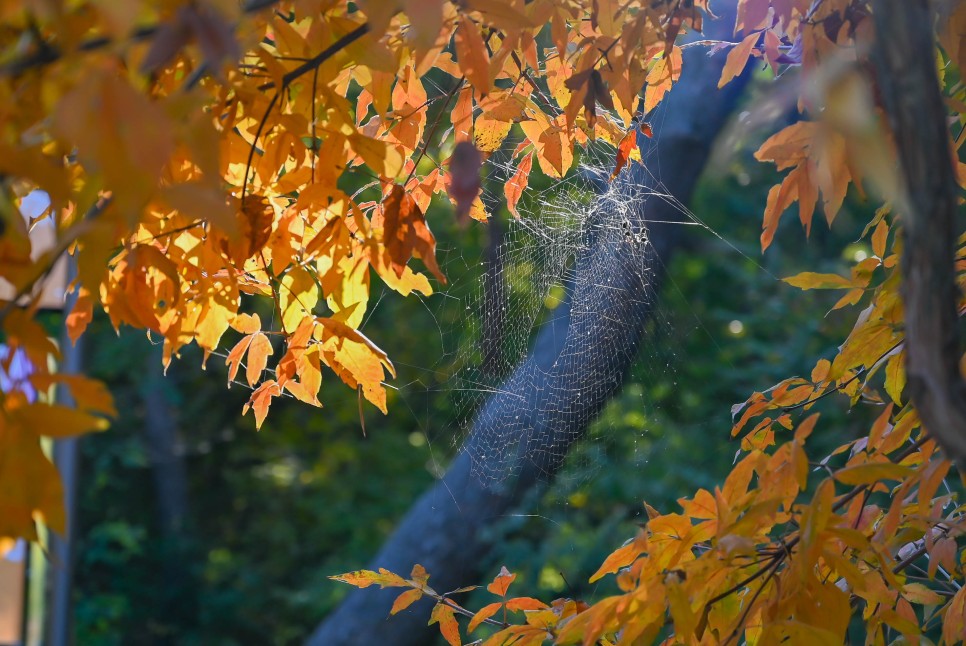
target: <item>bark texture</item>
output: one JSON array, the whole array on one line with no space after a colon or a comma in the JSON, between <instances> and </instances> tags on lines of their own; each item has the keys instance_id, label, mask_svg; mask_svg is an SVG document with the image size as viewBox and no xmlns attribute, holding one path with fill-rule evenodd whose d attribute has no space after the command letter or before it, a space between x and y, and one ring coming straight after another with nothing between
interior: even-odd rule
<instances>
[{"instance_id":1,"label":"bark texture","mask_svg":"<svg viewBox=\"0 0 966 646\"><path fill-rule=\"evenodd\" d=\"M926 0L877 0L873 6L877 36L874 50L878 81L899 154L902 202L899 206L903 224L902 293L905 306L907 388L927 431L962 470L966 465L966 384L958 368L961 351L957 332L959 293L955 280L955 246L962 224L957 205L957 183L946 123L947 116L935 68L934 15Z\"/></svg>"},{"instance_id":2,"label":"bark texture","mask_svg":"<svg viewBox=\"0 0 966 646\"><path fill-rule=\"evenodd\" d=\"M554 316L541 330L528 356L485 404L467 443L442 479L419 498L368 567L385 568L406 575L417 562L431 572L434 589L445 591L481 581L479 566L490 547L483 538L485 527L515 507L527 491L560 467L567 450L619 388L635 356L649 312L647 287L641 281L640 255L621 251L628 248L611 240L598 240L577 263L577 288L571 299L554 310ZM724 53L710 58L699 48L688 49L682 77L653 119L656 140L644 143L649 170L638 166L626 181L629 192L654 183L652 173L662 180L662 191L687 204L714 142L733 109L746 79L741 77L720 92L716 88L725 57ZM388 617L392 602L400 590L352 590L345 602L319 626L308 642L314 646L362 644L415 645L433 643L438 627L426 625L431 605L421 602L395 617ZM501 487L484 487L471 472L472 443L498 429L501 419L512 420L519 414L528 421L528 433L550 439L554 447L540 459L519 455L519 476ZM593 312L580 311L581 284L592 285L587 276L614 276L612 296ZM649 225L650 242L664 262L679 244L683 226ZM639 228L642 220L681 221L682 213L667 200L649 198L646 211L631 214ZM722 19L706 23L707 37L729 39L734 22L733 6L715 6ZM555 370L556 359L564 353L581 353L588 358L579 372ZM626 347L626 352L587 351L599 339L611 339L611 347ZM655 263L651 284L652 289L663 264ZM554 393L556 406L546 406L548 393ZM523 393L516 384L529 384Z\"/></svg>"}]
</instances>

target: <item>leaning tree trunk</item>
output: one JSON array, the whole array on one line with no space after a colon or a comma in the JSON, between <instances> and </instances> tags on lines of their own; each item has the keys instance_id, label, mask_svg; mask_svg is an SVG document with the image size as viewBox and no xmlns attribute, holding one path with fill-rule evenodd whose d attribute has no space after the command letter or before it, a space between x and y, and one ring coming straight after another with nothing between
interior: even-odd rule
<instances>
[{"instance_id":1,"label":"leaning tree trunk","mask_svg":"<svg viewBox=\"0 0 966 646\"><path fill-rule=\"evenodd\" d=\"M489 545L483 538L485 527L517 505L531 486L554 475L572 445L618 389L636 354L649 312L649 303L663 263L650 267L649 284L642 280L641 256L611 236L604 235L577 261L575 288L538 335L531 352L480 410L467 442L442 479L415 503L370 565L405 574L418 562L431 573L434 589L444 591L479 582ZM714 141L734 107L746 77L741 77L720 92L716 89L725 55L710 57L699 47L686 51L682 77L652 120L656 136L644 153L651 171L639 165L624 177L627 194L637 196L642 189L657 188L652 174L660 174L660 192L674 197L672 201L653 196L646 201L646 210L626 214L634 231L644 228L643 221L680 221L683 216L676 203L688 203ZM319 626L308 642L316 646L367 644L415 645L432 643L436 627L426 627L430 606L422 601L392 618L388 614L398 590L369 590L352 590L345 602ZM482 446L509 424L519 427L521 419L527 423L517 446L524 447L535 437L544 449L538 459L521 451L507 470L515 475L501 486L485 486L474 472L473 456L485 450ZM683 227L655 224L648 227L651 246L664 261L679 243ZM708 37L729 40L734 23L733 4L720 20L707 22ZM592 289L597 276L611 277L610 288L594 295L599 306L590 311L580 307L584 289ZM569 364L565 357L581 357L578 370L558 368ZM597 344L604 340L622 352L606 351Z\"/></svg>"}]
</instances>

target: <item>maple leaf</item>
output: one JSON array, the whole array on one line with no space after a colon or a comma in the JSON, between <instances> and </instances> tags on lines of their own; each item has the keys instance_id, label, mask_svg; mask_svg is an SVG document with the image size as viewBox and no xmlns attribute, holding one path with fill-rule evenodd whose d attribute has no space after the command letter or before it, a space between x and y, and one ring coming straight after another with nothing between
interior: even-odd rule
<instances>
[{"instance_id":1,"label":"maple leaf","mask_svg":"<svg viewBox=\"0 0 966 646\"><path fill-rule=\"evenodd\" d=\"M637 135L636 130L632 130L625 135L618 144L615 162L615 167L610 176L611 182L618 176L620 172L628 163L632 152L637 146Z\"/></svg>"},{"instance_id":2,"label":"maple leaf","mask_svg":"<svg viewBox=\"0 0 966 646\"><path fill-rule=\"evenodd\" d=\"M445 283L445 279L435 260L435 239L426 224L424 216L413 198L402 186L394 185L389 195L382 205L382 210L384 222L383 239L393 269L398 277L403 277L407 262L417 251L423 261L440 281Z\"/></svg>"},{"instance_id":3,"label":"maple leaf","mask_svg":"<svg viewBox=\"0 0 966 646\"><path fill-rule=\"evenodd\" d=\"M491 85L490 78L490 56L479 29L467 15L461 15L455 37L455 48L460 69L481 96L488 93Z\"/></svg>"},{"instance_id":4,"label":"maple leaf","mask_svg":"<svg viewBox=\"0 0 966 646\"><path fill-rule=\"evenodd\" d=\"M517 209L517 205L523 192L527 188L528 178L532 167L533 153L531 152L525 155L518 164L517 169L507 183L505 190L505 194L507 202L507 208L515 218L519 219L520 215Z\"/></svg>"},{"instance_id":5,"label":"maple leaf","mask_svg":"<svg viewBox=\"0 0 966 646\"><path fill-rule=\"evenodd\" d=\"M746 66L753 49L760 37L760 34L756 32L749 35L731 49L728 54L718 85L719 89L723 87L742 72Z\"/></svg>"},{"instance_id":6,"label":"maple leaf","mask_svg":"<svg viewBox=\"0 0 966 646\"><path fill-rule=\"evenodd\" d=\"M510 585L516 578L516 574L510 573L508 569L504 566L502 566L500 572L495 578L487 587L488 591L499 596L505 596Z\"/></svg>"}]
</instances>

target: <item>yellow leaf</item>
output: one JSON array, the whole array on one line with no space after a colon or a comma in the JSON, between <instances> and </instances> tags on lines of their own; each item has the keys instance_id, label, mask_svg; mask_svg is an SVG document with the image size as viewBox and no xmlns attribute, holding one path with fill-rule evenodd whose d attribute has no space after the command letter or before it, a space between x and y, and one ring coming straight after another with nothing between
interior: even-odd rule
<instances>
[{"instance_id":1,"label":"yellow leaf","mask_svg":"<svg viewBox=\"0 0 966 646\"><path fill-rule=\"evenodd\" d=\"M885 258L887 240L889 231L889 227L886 221L883 219L879 221L872 235L872 245L873 253L880 258Z\"/></svg>"},{"instance_id":2,"label":"yellow leaf","mask_svg":"<svg viewBox=\"0 0 966 646\"><path fill-rule=\"evenodd\" d=\"M892 463L868 463L844 468L834 473L835 479L847 485L865 485L872 484L881 480L901 480L913 472L907 467Z\"/></svg>"},{"instance_id":3,"label":"yellow leaf","mask_svg":"<svg viewBox=\"0 0 966 646\"><path fill-rule=\"evenodd\" d=\"M382 177L390 179L395 178L402 170L404 162L404 157L395 146L387 142L362 135L358 133L352 133L348 138L351 147L371 169Z\"/></svg>"},{"instance_id":4,"label":"yellow leaf","mask_svg":"<svg viewBox=\"0 0 966 646\"><path fill-rule=\"evenodd\" d=\"M330 579L343 582L361 588L365 588L375 584L382 588L389 587L410 587L405 579L381 567L378 572L369 570L359 570L329 577Z\"/></svg>"},{"instance_id":5,"label":"yellow leaf","mask_svg":"<svg viewBox=\"0 0 966 646\"><path fill-rule=\"evenodd\" d=\"M786 283L804 290L817 289L847 289L854 286L850 280L835 274L828 274L809 272L803 272L794 276L781 279Z\"/></svg>"},{"instance_id":6,"label":"yellow leaf","mask_svg":"<svg viewBox=\"0 0 966 646\"><path fill-rule=\"evenodd\" d=\"M755 32L750 34L746 37L729 51L718 85L719 90L742 72L746 66L752 51L760 36L760 32Z\"/></svg>"},{"instance_id":7,"label":"yellow leaf","mask_svg":"<svg viewBox=\"0 0 966 646\"><path fill-rule=\"evenodd\" d=\"M294 331L305 316L312 316L312 311L318 303L319 297L318 288L313 275L302 266L296 266L282 277L278 295L283 329L289 332Z\"/></svg>"},{"instance_id":8,"label":"yellow leaf","mask_svg":"<svg viewBox=\"0 0 966 646\"><path fill-rule=\"evenodd\" d=\"M901 397L906 384L905 357L905 352L900 352L889 358L885 368L885 390L896 404L901 404Z\"/></svg>"},{"instance_id":9,"label":"yellow leaf","mask_svg":"<svg viewBox=\"0 0 966 646\"><path fill-rule=\"evenodd\" d=\"M386 354L360 332L351 328L340 321L329 318L320 318L316 320L322 324L316 330L315 335L322 343L322 359L350 388L362 387L363 395L383 412L387 413L385 389L382 385L384 370L395 376L395 371Z\"/></svg>"},{"instance_id":10,"label":"yellow leaf","mask_svg":"<svg viewBox=\"0 0 966 646\"><path fill-rule=\"evenodd\" d=\"M110 424L106 419L81 411L61 405L40 403L34 403L16 409L12 414L13 419L24 428L45 436L56 438L66 438L89 432L106 430Z\"/></svg>"},{"instance_id":11,"label":"yellow leaf","mask_svg":"<svg viewBox=\"0 0 966 646\"><path fill-rule=\"evenodd\" d=\"M681 50L678 46L674 46L668 56L663 56L656 61L646 77L647 85L645 91L645 98L644 113L648 114L656 107L678 79L681 73L681 68L683 60Z\"/></svg>"},{"instance_id":12,"label":"yellow leaf","mask_svg":"<svg viewBox=\"0 0 966 646\"><path fill-rule=\"evenodd\" d=\"M474 124L474 141L477 148L484 153L489 153L498 151L510 130L512 123L497 120L489 117L484 114L477 118Z\"/></svg>"}]
</instances>

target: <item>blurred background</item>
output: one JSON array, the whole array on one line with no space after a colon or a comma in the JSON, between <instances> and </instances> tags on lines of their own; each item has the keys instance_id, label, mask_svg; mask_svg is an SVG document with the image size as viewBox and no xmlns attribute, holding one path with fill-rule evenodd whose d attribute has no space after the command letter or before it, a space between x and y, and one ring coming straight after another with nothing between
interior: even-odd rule
<instances>
[{"instance_id":1,"label":"blurred background","mask_svg":"<svg viewBox=\"0 0 966 646\"><path fill-rule=\"evenodd\" d=\"M81 439L72 612L77 644L173 643L196 644L300 643L349 590L326 577L365 566L416 497L437 478L458 446L465 413L449 385L458 368L454 347L473 342L462 302L439 294L425 299L381 293L374 276L374 309L364 329L393 359L399 373L390 392L388 417L366 405L362 427L358 395L327 374L318 411L291 399L278 400L260 433L240 410L250 394L238 384L227 390L224 358L212 355L203 370L201 353L189 350L162 375L160 346L130 329L116 334L105 317L96 318L84 339L83 360L89 374L108 383L121 414L108 431ZM852 243L869 217L868 206L851 197L832 230L817 222L807 242L794 214L787 214L774 244L763 257L758 246L763 204L776 175L751 157L762 138L747 133L727 138L689 207L717 233L690 226L688 244L668 261L668 277L660 291L652 333L620 395L611 402L556 481L536 492L519 513L493 520L492 574L502 565L519 574L514 592L549 599L564 595L591 600L608 593L607 582L585 585L604 557L632 536L644 518L643 501L664 512L698 487L713 488L729 470L739 445L730 439L730 406L790 375L809 373L817 359L832 356L855 314L829 311L840 294L797 290L775 279L805 270L839 272L871 250ZM498 225L459 225L442 202L428 212L448 278L456 287L476 284ZM832 397L822 404L837 444L862 427L868 412L850 414ZM40 622L45 609L42 596L26 604L28 619ZM56 335L62 315L49 313L46 321ZM540 191L550 180L532 180ZM493 217L506 221L504 208Z\"/></svg>"}]
</instances>

